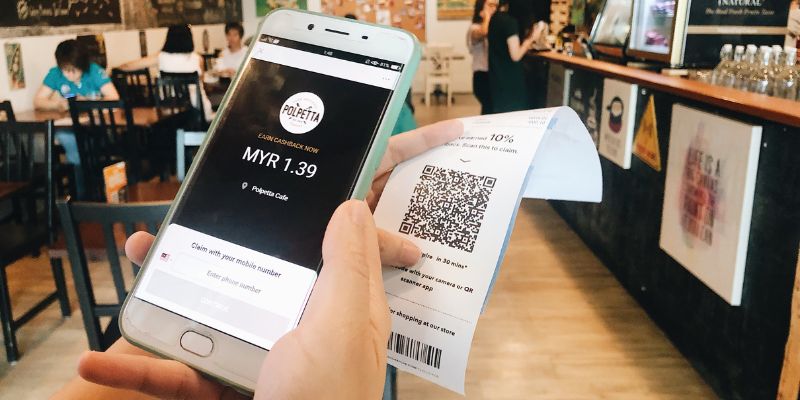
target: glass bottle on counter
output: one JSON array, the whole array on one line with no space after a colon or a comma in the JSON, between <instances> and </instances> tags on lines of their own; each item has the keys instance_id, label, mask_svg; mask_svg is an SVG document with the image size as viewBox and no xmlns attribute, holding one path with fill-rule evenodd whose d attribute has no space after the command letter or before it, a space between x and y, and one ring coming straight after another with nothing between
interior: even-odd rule
<instances>
[{"instance_id":1,"label":"glass bottle on counter","mask_svg":"<svg viewBox=\"0 0 800 400\"><path fill-rule=\"evenodd\" d=\"M759 61L751 74L748 89L751 92L761 94L771 94L772 92L771 70L772 52L771 48L766 46L762 46L758 54L759 56Z\"/></svg>"},{"instance_id":2,"label":"glass bottle on counter","mask_svg":"<svg viewBox=\"0 0 800 400\"><path fill-rule=\"evenodd\" d=\"M748 90L751 76L757 66L756 61L756 56L758 49L756 46L751 44L752 45L747 45L744 57L737 70L735 88L742 90Z\"/></svg>"},{"instance_id":3,"label":"glass bottle on counter","mask_svg":"<svg viewBox=\"0 0 800 400\"><path fill-rule=\"evenodd\" d=\"M720 62L715 68L712 73L711 78L711 83L717 85L723 85L723 77L732 69L734 64L733 57L733 48L732 44L726 44L721 48L720 55Z\"/></svg>"},{"instance_id":4,"label":"glass bottle on counter","mask_svg":"<svg viewBox=\"0 0 800 400\"><path fill-rule=\"evenodd\" d=\"M800 78L795 64L797 48L787 47L785 49L785 55L783 58L783 67L777 75L775 79L773 94L776 97L794 100L796 100L798 96L798 86Z\"/></svg>"}]
</instances>

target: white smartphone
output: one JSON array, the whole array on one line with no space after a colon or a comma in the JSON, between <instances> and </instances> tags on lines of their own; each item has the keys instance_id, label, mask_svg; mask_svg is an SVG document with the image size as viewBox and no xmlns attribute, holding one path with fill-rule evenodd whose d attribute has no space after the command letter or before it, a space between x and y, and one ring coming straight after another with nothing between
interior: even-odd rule
<instances>
[{"instance_id":1,"label":"white smartphone","mask_svg":"<svg viewBox=\"0 0 800 400\"><path fill-rule=\"evenodd\" d=\"M121 311L120 328L127 341L162 356L175 359L239 389L252 392L263 360L275 342L298 324L321 267L321 245L326 226L334 210L348 198L364 198L406 95L419 59L419 44L412 34L396 29L295 10L278 10L266 16L230 89L158 234L134 286Z\"/></svg>"}]
</instances>

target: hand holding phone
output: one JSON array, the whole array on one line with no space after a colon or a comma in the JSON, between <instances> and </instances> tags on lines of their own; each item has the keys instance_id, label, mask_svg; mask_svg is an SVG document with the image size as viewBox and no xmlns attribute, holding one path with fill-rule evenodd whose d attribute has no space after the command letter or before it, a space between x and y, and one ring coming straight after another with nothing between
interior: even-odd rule
<instances>
[{"instance_id":1,"label":"hand holding phone","mask_svg":"<svg viewBox=\"0 0 800 400\"><path fill-rule=\"evenodd\" d=\"M265 390L274 390L274 381L287 371L304 371L307 378L301 384L310 391L309 382L321 382L332 375L329 370L319 371L309 367L298 355L307 353L296 348L297 335L317 336L320 331L331 332L324 337L334 344L353 341L335 334L351 335L354 331L363 332L369 329L356 324L347 325L338 330L330 329L339 323L354 318L363 318L361 306L370 304L369 318L379 322L388 319L381 279L370 282L368 300L346 296L328 299L324 296L343 292L353 282L336 280L335 271L345 268L376 268L372 264L354 262L348 253L340 250L366 245L371 247L377 238L381 263L385 265L401 265L415 263L419 256L418 250L411 252L408 246L416 246L395 235L381 230L371 231L369 221L358 229L347 222L347 215L360 205L351 202L339 209L328 229L326 241L332 253L326 255L326 260L333 262L333 273L321 275L309 302L306 315L293 335L275 345L269 359L263 366L256 394L261 396L262 381L271 387ZM119 389L134 390L159 397L205 398L223 398L222 395L239 395L218 382L209 380L194 370L178 362L160 359L133 346L122 339L104 353L89 352L80 360L79 373L84 380L74 381L57 395L66 398L74 398L92 391L100 398L120 398ZM367 202L371 209L377 204L388 177L395 165L458 137L464 132L460 121L446 121L395 136L390 141L371 186ZM141 265L154 240L153 236L139 231L126 242L126 255L135 263ZM324 365L341 365L352 360L351 355L337 350L335 345L324 343L324 347L313 353L329 358ZM333 397L328 386L327 396L296 396L300 398L316 398ZM362 238L349 244L335 240L345 238ZM89 385L87 381L111 387L99 388ZM370 391L375 382L371 382L361 389ZM372 379L382 385L383 379L381 375ZM380 343L382 348L387 332L383 332ZM372 343L366 340L359 340L354 343ZM285 390L299 390L293 387L284 387ZM349 274L349 278L358 279L357 275ZM378 365L386 365L385 357ZM345 302L356 301L352 307ZM373 365L371 360L359 360ZM341 232L348 228L352 233ZM346 357L342 361L334 357ZM326 320L337 317L338 321ZM350 260L342 265L341 260ZM317 379L315 373L324 378ZM364 229L369 232L364 237ZM297 380L284 380L290 383Z\"/></svg>"}]
</instances>

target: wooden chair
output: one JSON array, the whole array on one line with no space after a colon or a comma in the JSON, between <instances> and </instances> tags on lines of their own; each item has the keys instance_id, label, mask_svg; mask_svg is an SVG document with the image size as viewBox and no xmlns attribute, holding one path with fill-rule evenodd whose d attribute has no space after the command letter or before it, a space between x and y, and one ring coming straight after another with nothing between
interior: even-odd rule
<instances>
[{"instance_id":1,"label":"wooden chair","mask_svg":"<svg viewBox=\"0 0 800 400\"><path fill-rule=\"evenodd\" d=\"M174 73L161 71L158 81L158 90L156 98L156 107L169 109L175 112L191 109L195 111L195 118L192 118L189 124L186 128L196 130L207 130L207 124L203 99L202 84L199 74L195 72L187 73Z\"/></svg>"},{"instance_id":2,"label":"wooden chair","mask_svg":"<svg viewBox=\"0 0 800 400\"><path fill-rule=\"evenodd\" d=\"M112 204L88 202L75 202L66 199L57 201L60 218L79 302L90 349L95 350L106 350L119 336L116 321L121 306L127 294L120 259L120 249L124 248L124 240L143 224L147 231L155 234L159 223L164 219L171 201L127 204ZM97 304L87 261L87 253L104 251L109 263L118 302L109 304ZM105 332L101 328L100 317L113 317ZM87 247L87 243L102 243L103 249ZM134 276L138 273L139 267L131 263Z\"/></svg>"},{"instance_id":3,"label":"wooden chair","mask_svg":"<svg viewBox=\"0 0 800 400\"><path fill-rule=\"evenodd\" d=\"M53 212L54 203L53 158L53 122L44 123L0 122L0 135L6 140L1 140L0 155L2 159L0 166L0 180L10 184L21 185L19 190L10 194L24 206L18 208L19 216L0 225L0 321L2 327L7 358L9 362L15 362L20 357L16 336L17 330L57 300L60 302L62 315L67 317L71 314L65 283L63 268L60 261L50 261L55 283L55 290L15 320L13 315L6 269L13 262L30 255L39 255L43 246L53 243L55 236ZM43 146L37 146L37 137L44 135Z\"/></svg>"},{"instance_id":4,"label":"wooden chair","mask_svg":"<svg viewBox=\"0 0 800 400\"><path fill-rule=\"evenodd\" d=\"M70 99L70 111L86 188L86 198L81 200L104 201L102 169L107 166L119 161L126 161L127 165L129 183L136 182L141 174L140 167L140 158L142 143L135 130L132 111L123 100L111 101L78 101Z\"/></svg>"},{"instance_id":5,"label":"wooden chair","mask_svg":"<svg viewBox=\"0 0 800 400\"><path fill-rule=\"evenodd\" d=\"M187 167L186 158L186 152L187 148L195 148L200 146L205 138L207 132L186 131L178 128L176 136L176 174L178 182L182 182L184 179ZM194 155L193 153L189 160L189 164L190 166Z\"/></svg>"},{"instance_id":6,"label":"wooden chair","mask_svg":"<svg viewBox=\"0 0 800 400\"><path fill-rule=\"evenodd\" d=\"M111 78L121 97L129 107L150 107L155 106L155 88L148 68L131 71L126 71L114 68L112 71Z\"/></svg>"}]
</instances>

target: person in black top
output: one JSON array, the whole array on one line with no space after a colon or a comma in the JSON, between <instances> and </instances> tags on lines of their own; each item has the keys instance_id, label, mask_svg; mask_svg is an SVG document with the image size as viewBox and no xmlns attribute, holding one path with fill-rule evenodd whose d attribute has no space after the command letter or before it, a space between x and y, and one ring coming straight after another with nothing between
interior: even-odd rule
<instances>
[{"instance_id":1,"label":"person in black top","mask_svg":"<svg viewBox=\"0 0 800 400\"><path fill-rule=\"evenodd\" d=\"M492 112L496 113L523 110L528 108L528 97L523 69L519 62L524 56L530 47L542 33L541 26L534 30L521 44L519 35L520 29L517 19L509 13L509 0L500 0L498 12L493 16L489 25L488 39L489 61L489 83L492 102Z\"/></svg>"}]
</instances>

